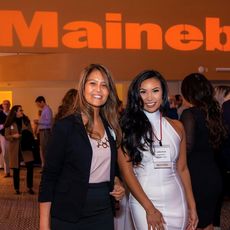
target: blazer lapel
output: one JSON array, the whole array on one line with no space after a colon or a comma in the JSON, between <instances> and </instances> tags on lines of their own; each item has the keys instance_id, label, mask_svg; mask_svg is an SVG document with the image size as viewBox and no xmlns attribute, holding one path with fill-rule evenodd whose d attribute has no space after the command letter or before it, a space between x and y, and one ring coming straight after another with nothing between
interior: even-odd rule
<instances>
[{"instance_id":1,"label":"blazer lapel","mask_svg":"<svg viewBox=\"0 0 230 230\"><path fill-rule=\"evenodd\" d=\"M85 127L83 123L83 122L82 118L80 114L76 114L74 117L74 125L75 125L80 128L78 128L78 129L83 137L83 138L87 143L88 144L90 145L90 143Z\"/></svg>"}]
</instances>

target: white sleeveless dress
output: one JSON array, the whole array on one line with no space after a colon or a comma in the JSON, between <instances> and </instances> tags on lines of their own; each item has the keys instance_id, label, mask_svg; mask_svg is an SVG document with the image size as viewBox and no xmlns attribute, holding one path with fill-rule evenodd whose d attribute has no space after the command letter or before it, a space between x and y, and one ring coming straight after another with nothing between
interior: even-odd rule
<instances>
[{"instance_id":1,"label":"white sleeveless dress","mask_svg":"<svg viewBox=\"0 0 230 230\"><path fill-rule=\"evenodd\" d=\"M166 230L182 230L186 229L187 221L187 205L183 186L179 175L176 168L176 163L178 158L180 142L181 141L180 137L176 131L166 119L162 117L162 145L168 145L170 150L170 158L171 168L154 168L154 156L148 151L144 151L142 161L140 166L134 168L134 172L138 180L146 194L156 208L161 212L166 223L164 226ZM148 228L146 218L146 212L136 199L131 194L130 196L129 203L134 224L136 230L147 230ZM145 113L153 127L153 129L158 139L160 136L160 111L152 113L145 112ZM155 139L154 144L159 145L159 142Z\"/></svg>"}]
</instances>

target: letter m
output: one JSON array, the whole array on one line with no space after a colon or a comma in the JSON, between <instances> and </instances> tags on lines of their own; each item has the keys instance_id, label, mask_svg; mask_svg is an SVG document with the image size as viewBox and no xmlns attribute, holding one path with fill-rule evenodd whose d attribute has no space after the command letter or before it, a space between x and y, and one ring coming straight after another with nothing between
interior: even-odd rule
<instances>
[{"instance_id":1,"label":"letter m","mask_svg":"<svg viewBox=\"0 0 230 230\"><path fill-rule=\"evenodd\" d=\"M0 47L12 47L14 44L14 39L13 34L17 35L18 39L23 47L32 47L34 46L40 32L42 47L58 47L58 35L57 16L57 12L35 12L32 19L30 25L27 24L23 15L21 11L16 11L0 10Z\"/></svg>"}]
</instances>

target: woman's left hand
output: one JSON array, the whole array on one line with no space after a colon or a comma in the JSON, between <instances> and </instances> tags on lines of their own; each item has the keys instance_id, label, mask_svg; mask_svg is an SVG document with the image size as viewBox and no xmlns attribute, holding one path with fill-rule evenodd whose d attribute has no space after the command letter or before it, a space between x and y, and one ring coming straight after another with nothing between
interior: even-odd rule
<instances>
[{"instance_id":1,"label":"woman's left hand","mask_svg":"<svg viewBox=\"0 0 230 230\"><path fill-rule=\"evenodd\" d=\"M189 215L188 224L186 229L189 230L195 230L197 227L198 222L198 218L197 214L196 209L190 209L189 211Z\"/></svg>"},{"instance_id":2,"label":"woman's left hand","mask_svg":"<svg viewBox=\"0 0 230 230\"><path fill-rule=\"evenodd\" d=\"M122 184L118 178L115 179L114 188L112 192L110 192L110 196L111 194L115 199L115 200L119 201L123 198L125 194L125 190Z\"/></svg>"}]
</instances>

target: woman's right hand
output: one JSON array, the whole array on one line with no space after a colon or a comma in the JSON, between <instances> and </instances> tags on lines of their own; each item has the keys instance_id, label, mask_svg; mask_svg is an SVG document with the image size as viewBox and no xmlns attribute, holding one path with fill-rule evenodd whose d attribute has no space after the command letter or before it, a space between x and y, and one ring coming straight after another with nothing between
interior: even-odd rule
<instances>
[{"instance_id":1,"label":"woman's right hand","mask_svg":"<svg viewBox=\"0 0 230 230\"><path fill-rule=\"evenodd\" d=\"M146 212L146 216L148 225L148 230L152 230L150 229L157 230L164 230L164 226L162 226L166 223L165 222L162 215L160 211L155 208L152 211Z\"/></svg>"}]
</instances>

